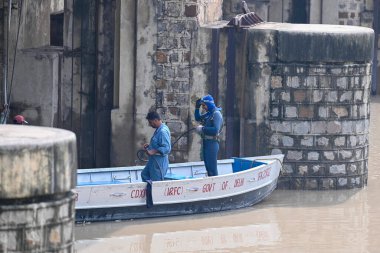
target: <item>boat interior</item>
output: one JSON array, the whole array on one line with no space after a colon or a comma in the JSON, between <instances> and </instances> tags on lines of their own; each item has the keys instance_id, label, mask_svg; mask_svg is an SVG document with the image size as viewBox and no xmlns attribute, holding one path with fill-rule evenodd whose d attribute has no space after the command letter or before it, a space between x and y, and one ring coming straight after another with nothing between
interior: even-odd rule
<instances>
[{"instance_id":1,"label":"boat interior","mask_svg":"<svg viewBox=\"0 0 380 253\"><path fill-rule=\"evenodd\" d=\"M122 184L129 183L138 183L142 182L141 176L141 172L144 166L132 166L130 167L118 167L108 168L86 169L80 169L77 173L77 187L95 185ZM203 178L207 176L207 173L204 164L201 160L200 162L194 162L170 164L164 180L179 180L186 179ZM251 158L231 158L233 159L218 160L218 171L219 175L224 175L243 171L263 165L268 163L261 161Z\"/></svg>"}]
</instances>

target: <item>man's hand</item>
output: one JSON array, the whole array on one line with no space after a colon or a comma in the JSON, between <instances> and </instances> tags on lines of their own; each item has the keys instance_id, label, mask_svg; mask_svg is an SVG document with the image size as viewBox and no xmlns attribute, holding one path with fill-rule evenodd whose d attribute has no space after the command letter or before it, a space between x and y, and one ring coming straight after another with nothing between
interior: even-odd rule
<instances>
[{"instance_id":1,"label":"man's hand","mask_svg":"<svg viewBox=\"0 0 380 253\"><path fill-rule=\"evenodd\" d=\"M149 145L148 143L145 143L143 146L144 149L147 149Z\"/></svg>"},{"instance_id":2,"label":"man's hand","mask_svg":"<svg viewBox=\"0 0 380 253\"><path fill-rule=\"evenodd\" d=\"M196 109L199 109L201 106L202 101L203 100L200 99L196 100L196 107L195 105Z\"/></svg>"},{"instance_id":3,"label":"man's hand","mask_svg":"<svg viewBox=\"0 0 380 253\"><path fill-rule=\"evenodd\" d=\"M152 150L146 150L146 153L151 156L156 154L158 151L154 149L150 149Z\"/></svg>"}]
</instances>

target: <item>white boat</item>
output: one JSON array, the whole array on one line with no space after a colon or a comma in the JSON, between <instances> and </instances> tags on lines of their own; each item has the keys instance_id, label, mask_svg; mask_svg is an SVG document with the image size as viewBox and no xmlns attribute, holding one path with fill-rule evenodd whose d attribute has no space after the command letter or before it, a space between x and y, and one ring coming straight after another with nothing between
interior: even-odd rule
<instances>
[{"instance_id":1,"label":"white boat","mask_svg":"<svg viewBox=\"0 0 380 253\"><path fill-rule=\"evenodd\" d=\"M211 212L235 209L251 206L259 202L269 195L276 187L279 174L282 167L283 155L274 155L266 156L228 159L218 161L218 169L219 175L214 177L208 177L203 162L194 162L170 164L169 169L164 181L154 181L151 186L151 202L153 206L147 208L147 183L141 181L141 171L144 166L121 167L97 169L82 169L77 172L77 186L75 190L76 198L76 222L119 220L178 215Z\"/></svg>"}]
</instances>

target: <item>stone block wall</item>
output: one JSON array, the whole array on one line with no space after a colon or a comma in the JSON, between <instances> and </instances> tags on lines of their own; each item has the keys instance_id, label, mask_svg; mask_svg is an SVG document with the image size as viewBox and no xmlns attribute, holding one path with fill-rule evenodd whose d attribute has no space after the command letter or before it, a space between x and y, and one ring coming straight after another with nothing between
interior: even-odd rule
<instances>
[{"instance_id":1,"label":"stone block wall","mask_svg":"<svg viewBox=\"0 0 380 253\"><path fill-rule=\"evenodd\" d=\"M354 25L359 26L363 24L361 24L361 20L362 16L364 18L363 22L365 22L366 16L369 16L364 13L366 9L366 1L364 0L351 1L346 1L340 0L338 3L338 19L339 25ZM371 24L370 28L373 25ZM372 12L371 15L372 17Z\"/></svg>"},{"instance_id":2,"label":"stone block wall","mask_svg":"<svg viewBox=\"0 0 380 253\"><path fill-rule=\"evenodd\" d=\"M270 115L271 121L270 128L273 133L270 137L270 145L273 153L285 153L286 161L280 187L296 189L333 189L362 187L367 183L368 167L368 145L370 85L371 81L371 64L311 65L296 64L286 65L273 65L273 70L271 78L271 98Z\"/></svg>"},{"instance_id":3,"label":"stone block wall","mask_svg":"<svg viewBox=\"0 0 380 253\"><path fill-rule=\"evenodd\" d=\"M164 116L164 120L172 131L173 139L177 138L181 133L187 130L187 125L189 117L189 113L190 69L191 41L194 33L198 28L197 17L199 9L197 4L192 1L160 1L157 11L157 49L155 57L156 73L156 109ZM171 154L177 161L183 161L187 159L186 155L187 151L187 139L185 136L173 149Z\"/></svg>"},{"instance_id":4,"label":"stone block wall","mask_svg":"<svg viewBox=\"0 0 380 253\"><path fill-rule=\"evenodd\" d=\"M174 0L172 1L159 1L157 9L157 42L154 63L156 68L155 83L155 107L163 116L164 120L172 131L172 141L191 128L191 115L192 91L193 85L205 86L205 83L194 83L191 63L193 55L198 53L192 47L193 41L199 37L200 27L202 23L220 20L221 14L220 0L206 1ZM188 160L188 154L189 142L186 135L172 148L171 159L179 162Z\"/></svg>"},{"instance_id":5,"label":"stone block wall","mask_svg":"<svg viewBox=\"0 0 380 253\"><path fill-rule=\"evenodd\" d=\"M75 213L74 206L74 194L71 193L62 199L53 199L49 201L44 201L37 203L29 203L18 205L0 205L0 253L12 253L49 252L74 253L74 236L73 229Z\"/></svg>"},{"instance_id":6,"label":"stone block wall","mask_svg":"<svg viewBox=\"0 0 380 253\"><path fill-rule=\"evenodd\" d=\"M271 33L277 39L273 45L275 53L270 60L269 85L270 94L269 109L269 133L268 146L273 154L281 153L285 154L284 169L280 179L279 188L294 189L344 189L364 186L367 182L368 172L368 144L370 92L371 81L373 33L372 29L348 26L275 24L267 24L259 27L272 27L277 29L277 33Z\"/></svg>"},{"instance_id":7,"label":"stone block wall","mask_svg":"<svg viewBox=\"0 0 380 253\"><path fill-rule=\"evenodd\" d=\"M75 197L72 190L76 185L76 171L77 167L76 140L74 133L60 129L18 125L0 125L0 239L0 253L22 253L51 252L74 253L74 238L73 229L75 213L74 209Z\"/></svg>"}]
</instances>

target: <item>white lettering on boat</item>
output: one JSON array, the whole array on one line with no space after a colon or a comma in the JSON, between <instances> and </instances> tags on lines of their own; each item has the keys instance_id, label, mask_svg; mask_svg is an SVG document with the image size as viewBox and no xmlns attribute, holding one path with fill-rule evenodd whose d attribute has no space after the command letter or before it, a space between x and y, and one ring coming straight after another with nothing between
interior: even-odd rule
<instances>
[{"instance_id":1,"label":"white lettering on boat","mask_svg":"<svg viewBox=\"0 0 380 253\"><path fill-rule=\"evenodd\" d=\"M261 180L266 178L270 176L271 167L268 168L263 171L259 172L258 176L258 180Z\"/></svg>"},{"instance_id":2,"label":"white lettering on boat","mask_svg":"<svg viewBox=\"0 0 380 253\"><path fill-rule=\"evenodd\" d=\"M131 198L145 198L146 194L146 189L135 189L137 190L132 190L131 193Z\"/></svg>"},{"instance_id":3,"label":"white lettering on boat","mask_svg":"<svg viewBox=\"0 0 380 253\"><path fill-rule=\"evenodd\" d=\"M202 192L210 192L214 191L215 187L215 183L211 183L207 184L204 184L203 187Z\"/></svg>"},{"instance_id":4,"label":"white lettering on boat","mask_svg":"<svg viewBox=\"0 0 380 253\"><path fill-rule=\"evenodd\" d=\"M178 195L182 195L183 191L183 187L182 186L180 187L169 187L165 189L165 196L171 196Z\"/></svg>"},{"instance_id":5,"label":"white lettering on boat","mask_svg":"<svg viewBox=\"0 0 380 253\"><path fill-rule=\"evenodd\" d=\"M236 180L235 178L234 188L243 186L244 184L244 178L237 178Z\"/></svg>"}]
</instances>

